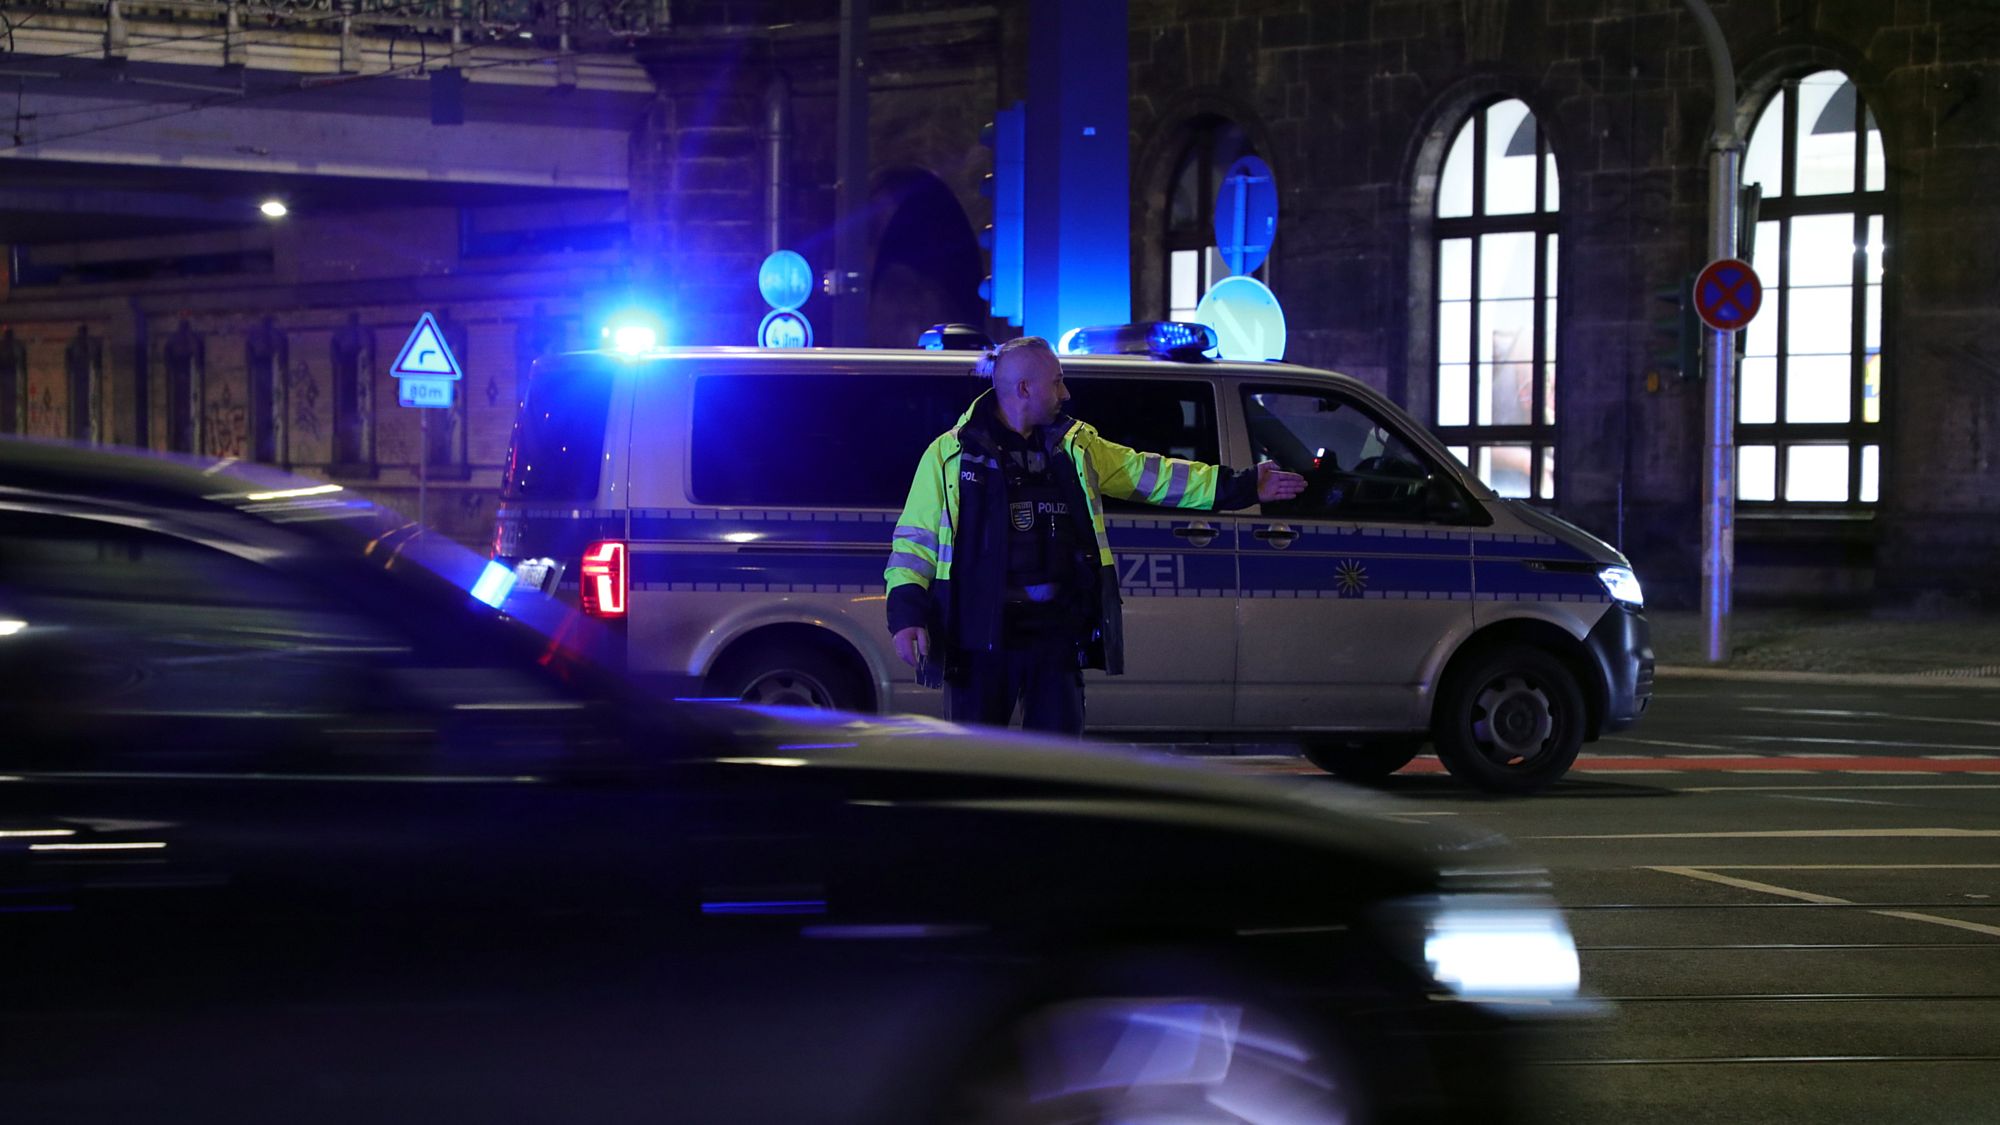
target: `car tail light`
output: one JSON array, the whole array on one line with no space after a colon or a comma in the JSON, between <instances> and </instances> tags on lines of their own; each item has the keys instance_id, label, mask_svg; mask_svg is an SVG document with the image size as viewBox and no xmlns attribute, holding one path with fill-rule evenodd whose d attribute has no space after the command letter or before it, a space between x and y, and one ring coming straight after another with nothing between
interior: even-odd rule
<instances>
[{"instance_id":1,"label":"car tail light","mask_svg":"<svg viewBox=\"0 0 2000 1125\"><path fill-rule=\"evenodd\" d=\"M596 541L589 544L582 558L581 571L581 598L584 611L590 615L609 618L625 616L628 585L627 546L623 541Z\"/></svg>"}]
</instances>

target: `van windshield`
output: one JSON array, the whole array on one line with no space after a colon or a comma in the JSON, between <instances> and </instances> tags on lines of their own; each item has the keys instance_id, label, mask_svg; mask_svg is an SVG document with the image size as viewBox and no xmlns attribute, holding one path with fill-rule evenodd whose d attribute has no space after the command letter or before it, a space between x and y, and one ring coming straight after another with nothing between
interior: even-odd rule
<instances>
[{"instance_id":1,"label":"van windshield","mask_svg":"<svg viewBox=\"0 0 2000 1125\"><path fill-rule=\"evenodd\" d=\"M503 480L503 496L510 500L572 502L596 499L604 450L604 437L614 372L595 366L536 368L516 421Z\"/></svg>"}]
</instances>

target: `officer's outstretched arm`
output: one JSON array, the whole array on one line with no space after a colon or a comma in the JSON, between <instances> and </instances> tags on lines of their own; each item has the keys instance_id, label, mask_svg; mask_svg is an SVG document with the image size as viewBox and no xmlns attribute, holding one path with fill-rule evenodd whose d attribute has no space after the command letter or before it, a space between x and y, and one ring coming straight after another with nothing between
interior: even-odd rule
<instances>
[{"instance_id":1,"label":"officer's outstretched arm","mask_svg":"<svg viewBox=\"0 0 2000 1125\"><path fill-rule=\"evenodd\" d=\"M1225 471L1214 465L1135 450L1106 439L1091 429L1080 437L1079 448L1086 455L1101 492L1108 496L1168 507L1207 509L1215 505L1218 483Z\"/></svg>"}]
</instances>

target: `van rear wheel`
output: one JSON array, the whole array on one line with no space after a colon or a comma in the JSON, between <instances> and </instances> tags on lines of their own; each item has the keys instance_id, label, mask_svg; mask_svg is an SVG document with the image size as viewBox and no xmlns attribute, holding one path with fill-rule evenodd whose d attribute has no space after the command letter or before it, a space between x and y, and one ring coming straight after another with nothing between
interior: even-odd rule
<instances>
[{"instance_id":1,"label":"van rear wheel","mask_svg":"<svg viewBox=\"0 0 2000 1125\"><path fill-rule=\"evenodd\" d=\"M866 696L859 676L838 658L822 650L800 646L763 644L726 656L709 678L710 688L716 695L734 697L750 704L844 710L858 710L866 705Z\"/></svg>"},{"instance_id":2,"label":"van rear wheel","mask_svg":"<svg viewBox=\"0 0 2000 1125\"><path fill-rule=\"evenodd\" d=\"M1317 739L1301 746L1301 754L1316 767L1345 780L1363 783L1379 782L1395 773L1417 757L1423 746L1422 738L1384 738L1380 739Z\"/></svg>"},{"instance_id":3,"label":"van rear wheel","mask_svg":"<svg viewBox=\"0 0 2000 1125\"><path fill-rule=\"evenodd\" d=\"M1476 657L1446 679L1436 712L1435 739L1440 759L1454 777L1476 788L1496 793L1525 794L1541 791L1562 777L1574 762L1583 741L1585 710L1583 695L1575 677L1555 656L1536 648L1510 645Z\"/></svg>"}]
</instances>

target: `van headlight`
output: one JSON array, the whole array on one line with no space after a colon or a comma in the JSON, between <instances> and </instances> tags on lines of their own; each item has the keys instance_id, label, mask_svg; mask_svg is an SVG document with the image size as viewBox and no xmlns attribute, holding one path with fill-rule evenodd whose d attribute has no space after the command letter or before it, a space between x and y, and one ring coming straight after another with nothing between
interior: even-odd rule
<instances>
[{"instance_id":1,"label":"van headlight","mask_svg":"<svg viewBox=\"0 0 2000 1125\"><path fill-rule=\"evenodd\" d=\"M1643 595L1640 583L1633 570L1626 566L1605 566L1598 571L1598 575L1608 594L1617 601L1636 608L1643 606Z\"/></svg>"},{"instance_id":2,"label":"van headlight","mask_svg":"<svg viewBox=\"0 0 2000 1125\"><path fill-rule=\"evenodd\" d=\"M1458 999L1482 1003L1543 1002L1576 999L1580 986L1580 968L1575 943L1560 910L1542 899L1499 895L1445 895L1408 904L1421 926L1423 959L1431 977Z\"/></svg>"}]
</instances>

